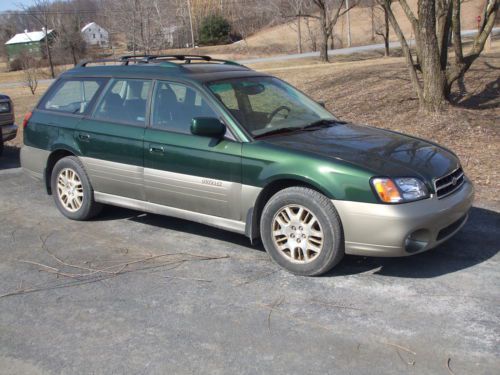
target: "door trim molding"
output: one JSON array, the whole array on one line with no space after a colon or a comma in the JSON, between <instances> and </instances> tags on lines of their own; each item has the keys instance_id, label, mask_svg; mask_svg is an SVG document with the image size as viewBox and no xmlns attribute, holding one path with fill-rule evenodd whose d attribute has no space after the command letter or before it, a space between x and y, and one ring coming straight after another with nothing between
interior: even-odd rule
<instances>
[{"instance_id":1,"label":"door trim molding","mask_svg":"<svg viewBox=\"0 0 500 375\"><path fill-rule=\"evenodd\" d=\"M94 191L94 197L95 201L100 203L109 204L126 208L157 214L169 216L183 219L223 229L240 234L245 234L245 222L228 219L181 209L157 204L125 197Z\"/></svg>"}]
</instances>

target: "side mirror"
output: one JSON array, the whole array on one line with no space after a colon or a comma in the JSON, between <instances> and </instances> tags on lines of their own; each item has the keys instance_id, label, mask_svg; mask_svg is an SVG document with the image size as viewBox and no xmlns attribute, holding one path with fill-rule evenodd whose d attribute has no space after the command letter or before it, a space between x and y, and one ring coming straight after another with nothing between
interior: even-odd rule
<instances>
[{"instance_id":1,"label":"side mirror","mask_svg":"<svg viewBox=\"0 0 500 375\"><path fill-rule=\"evenodd\" d=\"M220 120L216 118L206 117L197 117L192 119L191 126L191 133L194 135L215 138L219 139L223 137L226 132L226 127Z\"/></svg>"},{"instance_id":2,"label":"side mirror","mask_svg":"<svg viewBox=\"0 0 500 375\"><path fill-rule=\"evenodd\" d=\"M321 101L318 101L317 103L324 108L326 108L326 106L325 102Z\"/></svg>"}]
</instances>

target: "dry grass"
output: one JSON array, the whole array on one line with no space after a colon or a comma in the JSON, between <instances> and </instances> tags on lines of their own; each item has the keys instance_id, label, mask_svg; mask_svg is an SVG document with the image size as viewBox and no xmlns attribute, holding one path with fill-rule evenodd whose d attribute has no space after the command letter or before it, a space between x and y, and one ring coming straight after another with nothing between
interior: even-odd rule
<instances>
[{"instance_id":1,"label":"dry grass","mask_svg":"<svg viewBox=\"0 0 500 375\"><path fill-rule=\"evenodd\" d=\"M8 71L5 63L0 63L0 83L5 83L22 82L25 80L23 71ZM44 67L40 69L39 79L42 80L51 78L50 71L49 67ZM63 72L73 67L73 65L59 65L54 67L54 71L57 76Z\"/></svg>"},{"instance_id":2,"label":"dry grass","mask_svg":"<svg viewBox=\"0 0 500 375\"><path fill-rule=\"evenodd\" d=\"M362 124L369 124L410 134L431 140L448 147L457 153L464 165L466 171L476 185L478 199L490 201L498 201L499 177L498 161L500 157L500 81L498 74L500 55L500 43L496 42L492 52L485 54L476 62L466 76L465 85L467 90L464 95L459 95L458 90L454 93L455 104L439 115L425 116L418 112L418 103L411 87L403 59L398 57L371 59L367 60L354 56L332 64L320 64L315 60L309 59L269 64L255 64L253 68L270 72L293 84L319 101L324 101L329 109L343 119ZM13 98L17 115L16 122L21 123L24 114L31 109L48 86L41 85L34 97L27 88L6 88L1 91ZM17 145L21 144L22 134L13 143Z\"/></svg>"}]
</instances>

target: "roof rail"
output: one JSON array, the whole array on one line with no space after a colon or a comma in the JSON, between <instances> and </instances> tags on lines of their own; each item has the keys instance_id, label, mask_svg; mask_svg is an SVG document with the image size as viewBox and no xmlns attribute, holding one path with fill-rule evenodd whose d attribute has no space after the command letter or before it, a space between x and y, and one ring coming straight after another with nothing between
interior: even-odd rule
<instances>
[{"instance_id":1,"label":"roof rail","mask_svg":"<svg viewBox=\"0 0 500 375\"><path fill-rule=\"evenodd\" d=\"M114 58L105 58L103 59L98 59L94 60L90 59L80 61L77 65L77 67L84 67L88 65L89 64L96 64L110 62L121 63L121 65L129 65L129 62L133 61L132 59Z\"/></svg>"},{"instance_id":2,"label":"roof rail","mask_svg":"<svg viewBox=\"0 0 500 375\"><path fill-rule=\"evenodd\" d=\"M79 67L85 67L87 64L94 63L117 62L123 65L128 65L132 62L137 64L155 62L183 61L187 64L189 64L193 61L213 62L244 67L244 66L236 62L229 60L217 59L204 55L174 54L158 55L140 54L138 55L125 55L118 58L112 59L84 60L77 65Z\"/></svg>"}]
</instances>

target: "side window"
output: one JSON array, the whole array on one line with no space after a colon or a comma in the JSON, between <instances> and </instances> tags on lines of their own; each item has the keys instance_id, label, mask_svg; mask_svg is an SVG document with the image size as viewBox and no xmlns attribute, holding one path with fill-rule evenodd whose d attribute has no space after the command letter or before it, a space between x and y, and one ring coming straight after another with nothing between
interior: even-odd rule
<instances>
[{"instance_id":1,"label":"side window","mask_svg":"<svg viewBox=\"0 0 500 375\"><path fill-rule=\"evenodd\" d=\"M103 86L106 80L98 78L86 79L69 79L61 81L47 96L40 104L40 109L64 112L75 114L82 114L86 112L90 103L94 98L101 86Z\"/></svg>"},{"instance_id":2,"label":"side window","mask_svg":"<svg viewBox=\"0 0 500 375\"><path fill-rule=\"evenodd\" d=\"M219 117L206 102L200 93L189 87L182 84L163 82L159 82L156 88L154 96L152 119L152 127L181 133L190 134L191 120L196 117Z\"/></svg>"},{"instance_id":3,"label":"side window","mask_svg":"<svg viewBox=\"0 0 500 375\"><path fill-rule=\"evenodd\" d=\"M151 87L151 80L121 79L114 79L111 83L98 105L94 114L94 118L105 121L125 123L138 126L144 126L146 118L146 109L147 101Z\"/></svg>"}]
</instances>

